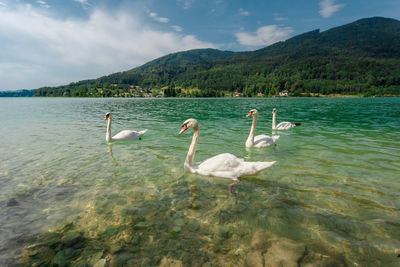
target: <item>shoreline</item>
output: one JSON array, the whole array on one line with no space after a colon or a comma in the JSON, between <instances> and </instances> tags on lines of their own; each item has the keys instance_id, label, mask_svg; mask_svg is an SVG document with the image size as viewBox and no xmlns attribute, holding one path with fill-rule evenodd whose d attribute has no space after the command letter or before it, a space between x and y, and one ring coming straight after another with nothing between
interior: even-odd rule
<instances>
[{"instance_id":1,"label":"shoreline","mask_svg":"<svg viewBox=\"0 0 400 267\"><path fill-rule=\"evenodd\" d=\"M244 96L232 96L228 95L222 96L216 96L204 97L200 96L196 97L176 96L152 96L148 95L140 96L85 96L34 96L36 95L28 96L20 96L12 95L8 96L4 95L0 95L0 98L59 98L139 98L137 99L144 98L160 99L175 98L180 98L184 99L191 98L364 98L387 97L400 97L400 95L374 95L368 96L361 94L353 94L349 95L345 94L332 94L328 95L316 94L309 94L311 95L297 96L248 96L250 97Z\"/></svg>"}]
</instances>

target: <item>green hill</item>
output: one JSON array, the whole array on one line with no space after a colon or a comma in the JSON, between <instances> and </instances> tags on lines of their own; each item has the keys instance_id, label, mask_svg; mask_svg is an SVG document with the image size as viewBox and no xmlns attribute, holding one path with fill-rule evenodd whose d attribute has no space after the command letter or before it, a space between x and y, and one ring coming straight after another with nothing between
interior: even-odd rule
<instances>
[{"instance_id":1,"label":"green hill","mask_svg":"<svg viewBox=\"0 0 400 267\"><path fill-rule=\"evenodd\" d=\"M77 82L64 86L39 88L34 95L41 96L124 96L157 94L162 90L165 96L221 96L235 92L239 92L246 96L262 95L271 96L287 91L289 95L300 96L323 94L395 95L400 95L400 21L381 17L374 17L361 20L322 32L315 30L252 52L232 52L213 49L198 49L170 54L147 63L139 67L127 71L116 73L96 79Z\"/></svg>"},{"instance_id":2,"label":"green hill","mask_svg":"<svg viewBox=\"0 0 400 267\"><path fill-rule=\"evenodd\" d=\"M9 91L0 91L0 97L32 97L34 94L36 90L34 89L30 90L22 89L23 90Z\"/></svg>"}]
</instances>

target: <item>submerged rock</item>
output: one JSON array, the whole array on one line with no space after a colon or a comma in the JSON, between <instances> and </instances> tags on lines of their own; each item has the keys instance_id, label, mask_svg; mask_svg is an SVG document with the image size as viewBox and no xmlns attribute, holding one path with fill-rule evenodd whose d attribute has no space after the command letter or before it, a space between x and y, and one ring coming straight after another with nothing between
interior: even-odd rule
<instances>
[{"instance_id":1,"label":"submerged rock","mask_svg":"<svg viewBox=\"0 0 400 267\"><path fill-rule=\"evenodd\" d=\"M192 219L191 219L187 225L188 230L194 232L198 231L200 228L200 224L196 221L198 220Z\"/></svg>"},{"instance_id":2,"label":"submerged rock","mask_svg":"<svg viewBox=\"0 0 400 267\"><path fill-rule=\"evenodd\" d=\"M304 244L300 244L285 238L272 242L272 245L264 255L264 261L266 267L282 266L297 266L300 259L304 256L305 252L305 248Z\"/></svg>"},{"instance_id":3,"label":"submerged rock","mask_svg":"<svg viewBox=\"0 0 400 267\"><path fill-rule=\"evenodd\" d=\"M134 254L131 253L126 251L122 251L114 255L113 256L110 263L110 266L126 266L127 262L134 259Z\"/></svg>"},{"instance_id":4,"label":"submerged rock","mask_svg":"<svg viewBox=\"0 0 400 267\"><path fill-rule=\"evenodd\" d=\"M66 256L65 258L65 254L64 251L60 251L54 256L53 261L53 263L57 266L63 267L64 266L68 266L69 262L68 263Z\"/></svg>"},{"instance_id":5,"label":"submerged rock","mask_svg":"<svg viewBox=\"0 0 400 267\"><path fill-rule=\"evenodd\" d=\"M103 251L98 251L100 252L91 252L93 253L90 257L90 258L89 262L94 265L98 263L96 262L99 262L103 255L104 254Z\"/></svg>"},{"instance_id":6,"label":"submerged rock","mask_svg":"<svg viewBox=\"0 0 400 267\"><path fill-rule=\"evenodd\" d=\"M121 211L122 214L125 215L135 215L139 213L141 209L137 207L133 206L128 206L130 207L124 207Z\"/></svg>"},{"instance_id":7,"label":"submerged rock","mask_svg":"<svg viewBox=\"0 0 400 267\"><path fill-rule=\"evenodd\" d=\"M161 260L160 267L183 267L183 265L182 261L173 259L170 259L165 257Z\"/></svg>"},{"instance_id":8,"label":"submerged rock","mask_svg":"<svg viewBox=\"0 0 400 267\"><path fill-rule=\"evenodd\" d=\"M222 240L229 239L232 235L232 231L231 227L227 226L223 226L218 229L218 233L217 233L219 238L224 239Z\"/></svg>"},{"instance_id":9,"label":"submerged rock","mask_svg":"<svg viewBox=\"0 0 400 267\"><path fill-rule=\"evenodd\" d=\"M106 259L100 259L100 260L96 262L93 266L94 267L102 267L106 266Z\"/></svg>"},{"instance_id":10,"label":"submerged rock","mask_svg":"<svg viewBox=\"0 0 400 267\"><path fill-rule=\"evenodd\" d=\"M201 206L199 202L197 201L193 201L192 203L191 201L191 205L190 208L196 210L198 210Z\"/></svg>"},{"instance_id":11,"label":"submerged rock","mask_svg":"<svg viewBox=\"0 0 400 267\"><path fill-rule=\"evenodd\" d=\"M251 248L255 250L263 250L265 251L268 244L268 237L266 233L262 231L259 231L255 232L252 238L250 245Z\"/></svg>"},{"instance_id":12,"label":"submerged rock","mask_svg":"<svg viewBox=\"0 0 400 267\"><path fill-rule=\"evenodd\" d=\"M7 208L8 207L18 206L19 204L19 202L14 198L12 198L8 200L6 204Z\"/></svg>"},{"instance_id":13,"label":"submerged rock","mask_svg":"<svg viewBox=\"0 0 400 267\"><path fill-rule=\"evenodd\" d=\"M182 226L186 223L185 222L183 218L179 218L175 220L174 223L174 224L178 226Z\"/></svg>"},{"instance_id":14,"label":"submerged rock","mask_svg":"<svg viewBox=\"0 0 400 267\"><path fill-rule=\"evenodd\" d=\"M248 253L246 258L245 265L245 266L252 267L263 267L264 265L264 259L262 253L259 251L254 251L249 253Z\"/></svg>"},{"instance_id":15,"label":"submerged rock","mask_svg":"<svg viewBox=\"0 0 400 267\"><path fill-rule=\"evenodd\" d=\"M175 226L174 228L173 226L173 231L177 233L179 233L181 231L181 227L179 226Z\"/></svg>"},{"instance_id":16,"label":"submerged rock","mask_svg":"<svg viewBox=\"0 0 400 267\"><path fill-rule=\"evenodd\" d=\"M145 229L149 226L148 225L146 222L142 221L143 222L138 222L134 227L134 229L138 229L137 230L141 229Z\"/></svg>"},{"instance_id":17,"label":"submerged rock","mask_svg":"<svg viewBox=\"0 0 400 267\"><path fill-rule=\"evenodd\" d=\"M70 231L63 237L62 242L68 247L72 247L84 240L84 238L81 232L74 231Z\"/></svg>"}]
</instances>

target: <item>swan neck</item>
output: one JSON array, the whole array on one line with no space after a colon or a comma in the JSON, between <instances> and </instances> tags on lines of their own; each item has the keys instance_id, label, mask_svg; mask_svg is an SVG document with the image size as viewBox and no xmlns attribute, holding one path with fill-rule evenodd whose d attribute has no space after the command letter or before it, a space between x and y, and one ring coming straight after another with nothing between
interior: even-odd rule
<instances>
[{"instance_id":1,"label":"swan neck","mask_svg":"<svg viewBox=\"0 0 400 267\"><path fill-rule=\"evenodd\" d=\"M112 140L111 137L111 128L112 120L111 115L108 119L107 126L106 137L106 141L109 142Z\"/></svg>"},{"instance_id":2,"label":"swan neck","mask_svg":"<svg viewBox=\"0 0 400 267\"><path fill-rule=\"evenodd\" d=\"M192 167L194 163L194 158L198 141L199 135L199 127L197 126L193 128L193 135L191 144L189 148L188 153L186 158L184 167L187 169Z\"/></svg>"},{"instance_id":3,"label":"swan neck","mask_svg":"<svg viewBox=\"0 0 400 267\"><path fill-rule=\"evenodd\" d=\"M253 146L254 144L254 142L255 130L258 117L258 114L254 114L253 116L251 129L247 140L246 142L246 146Z\"/></svg>"},{"instance_id":4,"label":"swan neck","mask_svg":"<svg viewBox=\"0 0 400 267\"><path fill-rule=\"evenodd\" d=\"M272 124L272 129L276 129L276 115L277 114L273 113Z\"/></svg>"}]
</instances>

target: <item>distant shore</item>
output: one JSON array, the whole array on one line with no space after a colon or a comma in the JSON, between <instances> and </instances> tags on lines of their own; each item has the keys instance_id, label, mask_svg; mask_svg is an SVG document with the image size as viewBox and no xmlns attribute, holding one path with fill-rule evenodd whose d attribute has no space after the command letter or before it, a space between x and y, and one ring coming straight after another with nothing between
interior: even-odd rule
<instances>
[{"instance_id":1,"label":"distant shore","mask_svg":"<svg viewBox=\"0 0 400 267\"><path fill-rule=\"evenodd\" d=\"M78 96L73 96L75 97L69 96L28 96L10 95L8 96L0 95L0 98L120 98L151 99L170 99L174 98L178 99L193 98L241 98L245 99L248 98L282 98L280 99L289 98L364 98L387 97L400 97L400 96L396 95L369 96L359 95L342 95L337 94L333 95L329 95L307 96L295 96L275 97L271 97L267 96L263 97L259 96L249 97L234 97L230 96L214 97L155 97L151 96L141 97L128 97L112 96L108 97Z\"/></svg>"},{"instance_id":2,"label":"distant shore","mask_svg":"<svg viewBox=\"0 0 400 267\"><path fill-rule=\"evenodd\" d=\"M136 94L127 94L101 95L85 94L87 95L35 95L35 89L32 90L1 91L0 92L0 97L51 97L78 98L202 98L206 97L215 98L313 98L317 97L328 98L336 97L343 98L368 97L400 97L400 95L396 95L384 94L380 95L362 94L329 94L307 93L303 93L299 95L293 95L285 93L284 95L265 95L260 93L257 95L249 96L242 93L237 92L229 93L224 92L217 96L212 96L180 95L172 96L159 93L157 94L148 93Z\"/></svg>"}]
</instances>

